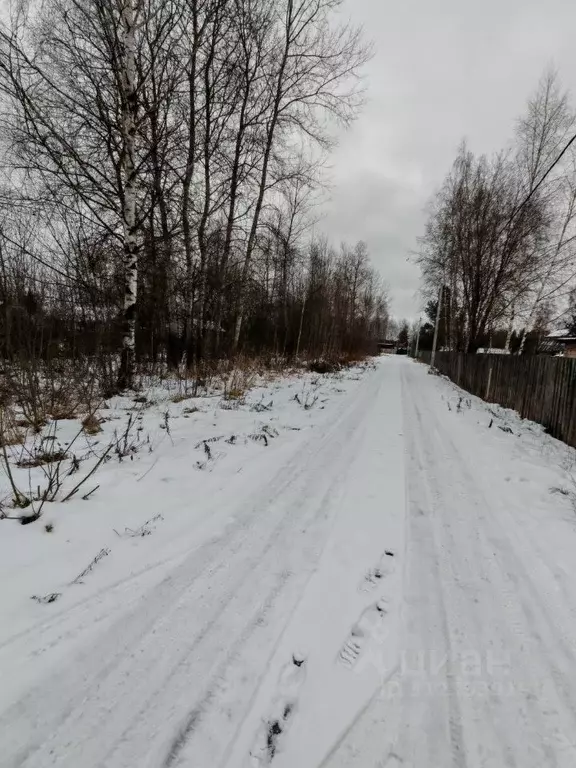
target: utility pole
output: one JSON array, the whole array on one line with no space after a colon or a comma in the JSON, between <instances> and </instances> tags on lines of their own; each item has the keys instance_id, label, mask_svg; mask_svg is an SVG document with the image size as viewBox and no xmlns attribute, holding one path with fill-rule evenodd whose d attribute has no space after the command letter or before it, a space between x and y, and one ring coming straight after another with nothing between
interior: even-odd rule
<instances>
[{"instance_id":1,"label":"utility pole","mask_svg":"<svg viewBox=\"0 0 576 768\"><path fill-rule=\"evenodd\" d=\"M444 286L444 281L440 285L436 318L434 333L432 350L431 354L430 367L434 369L437 344L439 324L440 324L441 310L443 290Z\"/></svg>"}]
</instances>

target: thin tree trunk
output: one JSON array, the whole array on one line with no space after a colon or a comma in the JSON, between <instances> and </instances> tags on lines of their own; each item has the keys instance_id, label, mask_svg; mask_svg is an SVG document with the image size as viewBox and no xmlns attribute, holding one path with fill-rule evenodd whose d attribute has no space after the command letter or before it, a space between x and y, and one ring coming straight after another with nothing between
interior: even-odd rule
<instances>
[{"instance_id":1,"label":"thin tree trunk","mask_svg":"<svg viewBox=\"0 0 576 768\"><path fill-rule=\"evenodd\" d=\"M184 330L186 355L188 366L192 362L190 355L193 339L194 280L194 259L190 215L190 199L191 185L195 169L196 149L196 86L197 60L201 34L198 25L198 14L196 0L191 3L193 42L190 60L190 68L187 75L189 106L188 121L188 137L186 169L182 185L182 225L186 266L185 307L185 326Z\"/></svg>"},{"instance_id":2,"label":"thin tree trunk","mask_svg":"<svg viewBox=\"0 0 576 768\"><path fill-rule=\"evenodd\" d=\"M258 194L248 240L239 288L238 310L235 325L233 345L234 351L237 351L240 337L245 310L246 292L251 261L256 242L260 216L263 206L267 184L269 165L272 153L275 133L280 111L285 72L292 43L293 1L289 0L287 9L285 43L277 78L272 111L268 127Z\"/></svg>"},{"instance_id":3,"label":"thin tree trunk","mask_svg":"<svg viewBox=\"0 0 576 768\"><path fill-rule=\"evenodd\" d=\"M212 135L213 131L212 116L212 83L210 77L217 45L218 19L215 19L210 50L203 72L203 82L205 98L204 115L203 160L204 194L204 204L198 227L197 237L200 256L200 268L198 292L198 315L195 354L198 362L204 354L205 316L206 311L207 265L207 239L206 235L212 200L211 169Z\"/></svg>"},{"instance_id":4,"label":"thin tree trunk","mask_svg":"<svg viewBox=\"0 0 576 768\"><path fill-rule=\"evenodd\" d=\"M240 178L240 166L244 137L246 129L246 116L252 81L250 75L247 71L247 79L240 112L238 132L236 138L230 186L230 195L223 254L220 266L220 274L221 284L217 302L216 325L216 354L220 353L221 335L221 327L224 309L224 288L231 249L236 212L236 207Z\"/></svg>"},{"instance_id":5,"label":"thin tree trunk","mask_svg":"<svg viewBox=\"0 0 576 768\"><path fill-rule=\"evenodd\" d=\"M305 295L302 305L300 316L299 327L296 348L295 357L298 358L300 351L301 340L303 327L303 323L305 311L306 303L306 297Z\"/></svg>"},{"instance_id":6,"label":"thin tree trunk","mask_svg":"<svg viewBox=\"0 0 576 768\"><path fill-rule=\"evenodd\" d=\"M135 369L135 344L138 267L136 232L136 190L135 145L137 107L136 70L136 46L135 31L138 0L125 0L122 11L121 40L123 49L122 94L123 173L124 187L123 216L124 244L124 302L121 361L118 376L118 389L133 388Z\"/></svg>"},{"instance_id":7,"label":"thin tree trunk","mask_svg":"<svg viewBox=\"0 0 576 768\"><path fill-rule=\"evenodd\" d=\"M505 345L505 350L509 352L510 348L511 340L513 332L513 327L515 316L514 308L513 307L509 328L507 334Z\"/></svg>"}]
</instances>

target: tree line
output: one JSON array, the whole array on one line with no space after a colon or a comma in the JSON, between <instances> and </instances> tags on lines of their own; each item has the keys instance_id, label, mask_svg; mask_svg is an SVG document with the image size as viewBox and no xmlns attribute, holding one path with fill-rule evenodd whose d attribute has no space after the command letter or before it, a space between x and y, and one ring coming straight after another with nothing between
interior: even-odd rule
<instances>
[{"instance_id":1,"label":"tree line","mask_svg":"<svg viewBox=\"0 0 576 768\"><path fill-rule=\"evenodd\" d=\"M363 351L386 329L387 296L363 243L334 250L325 240L308 238L315 196L323 182L324 161L334 142L335 127L352 122L362 104L361 68L371 54L359 29L340 20L341 0L46 0L37 7L15 2L8 21L0 25L0 138L4 160L0 193L0 345L4 357L84 354L117 359L117 387L131 387L139 359L189 365L242 352L283 356Z\"/></svg>"},{"instance_id":2,"label":"tree line","mask_svg":"<svg viewBox=\"0 0 576 768\"><path fill-rule=\"evenodd\" d=\"M422 340L425 346L431 342L439 300L439 345L446 348L473 352L484 346L497 346L495 339L499 335L502 346L524 353L527 340L547 331L552 325L565 322L569 314L570 295L576 281L576 146L572 143L576 130L576 113L555 72L546 71L516 124L514 137L507 147L491 156L475 155L463 141L452 167L438 191L430 202L425 232L420 241L418 255L429 322L423 326Z\"/></svg>"}]
</instances>

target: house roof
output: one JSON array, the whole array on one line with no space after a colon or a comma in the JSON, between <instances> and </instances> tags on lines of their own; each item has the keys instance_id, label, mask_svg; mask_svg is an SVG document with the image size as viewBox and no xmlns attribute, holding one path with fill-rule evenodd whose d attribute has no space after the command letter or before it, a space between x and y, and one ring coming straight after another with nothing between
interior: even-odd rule
<instances>
[{"instance_id":1,"label":"house roof","mask_svg":"<svg viewBox=\"0 0 576 768\"><path fill-rule=\"evenodd\" d=\"M562 351L564 348L563 344L556 338L545 338L538 346L538 352L542 354L556 354Z\"/></svg>"}]
</instances>

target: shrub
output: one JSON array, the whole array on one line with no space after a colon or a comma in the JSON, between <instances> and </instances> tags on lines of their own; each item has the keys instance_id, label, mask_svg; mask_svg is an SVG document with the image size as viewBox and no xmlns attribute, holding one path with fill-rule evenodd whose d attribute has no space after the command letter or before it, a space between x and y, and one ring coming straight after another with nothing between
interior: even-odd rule
<instances>
[{"instance_id":1,"label":"shrub","mask_svg":"<svg viewBox=\"0 0 576 768\"><path fill-rule=\"evenodd\" d=\"M16 462L16 465L21 468L30 468L37 467L56 462L60 462L67 458L67 451L60 449L54 449L43 447L41 447L36 451L29 453L27 458L23 458Z\"/></svg>"},{"instance_id":2,"label":"shrub","mask_svg":"<svg viewBox=\"0 0 576 768\"><path fill-rule=\"evenodd\" d=\"M177 404L187 400L191 398L191 395L183 393L173 395L170 399L170 401L175 404Z\"/></svg>"},{"instance_id":3,"label":"shrub","mask_svg":"<svg viewBox=\"0 0 576 768\"><path fill-rule=\"evenodd\" d=\"M247 391L253 386L255 377L254 371L249 368L245 361L240 361L239 366L234 368L225 384L224 391L224 400L240 401L243 399Z\"/></svg>"},{"instance_id":4,"label":"shrub","mask_svg":"<svg viewBox=\"0 0 576 768\"><path fill-rule=\"evenodd\" d=\"M92 435L100 433L102 429L99 419L92 413L87 416L82 422L83 431L87 434Z\"/></svg>"},{"instance_id":5,"label":"shrub","mask_svg":"<svg viewBox=\"0 0 576 768\"><path fill-rule=\"evenodd\" d=\"M311 372L321 374L326 374L338 372L342 367L339 362L331 360L321 359L316 360L312 361L308 364L308 370Z\"/></svg>"}]
</instances>

